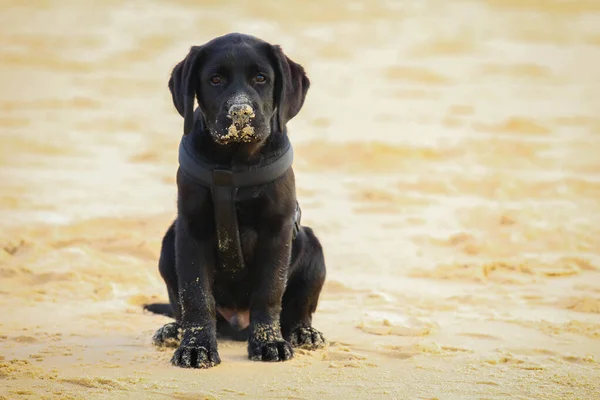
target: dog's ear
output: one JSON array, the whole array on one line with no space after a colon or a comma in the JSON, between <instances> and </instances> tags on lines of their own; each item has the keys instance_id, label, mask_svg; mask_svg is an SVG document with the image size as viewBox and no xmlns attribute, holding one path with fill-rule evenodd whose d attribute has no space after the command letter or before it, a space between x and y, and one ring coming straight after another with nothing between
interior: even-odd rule
<instances>
[{"instance_id":1,"label":"dog's ear","mask_svg":"<svg viewBox=\"0 0 600 400\"><path fill-rule=\"evenodd\" d=\"M275 116L278 130L283 132L288 121L295 117L303 106L310 83L303 67L290 59L284 54L280 46L275 45L271 47L273 62L276 75L274 93L274 103L277 111Z\"/></svg>"},{"instance_id":2,"label":"dog's ear","mask_svg":"<svg viewBox=\"0 0 600 400\"><path fill-rule=\"evenodd\" d=\"M184 135L186 135L191 131L194 121L194 100L196 95L195 91L198 83L198 67L201 61L203 53L203 46L192 46L187 56L175 66L171 74L168 84L172 97L174 105L179 113L184 119Z\"/></svg>"}]
</instances>

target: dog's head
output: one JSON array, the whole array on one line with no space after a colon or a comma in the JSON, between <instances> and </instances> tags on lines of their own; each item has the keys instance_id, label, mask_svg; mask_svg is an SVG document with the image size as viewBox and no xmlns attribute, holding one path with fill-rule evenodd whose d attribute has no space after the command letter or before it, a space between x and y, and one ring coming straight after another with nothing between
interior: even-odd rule
<instances>
[{"instance_id":1,"label":"dog's head","mask_svg":"<svg viewBox=\"0 0 600 400\"><path fill-rule=\"evenodd\" d=\"M310 83L302 66L289 59L279 46L272 45L252 36L234 33L219 37L201 46L193 46L187 56L174 67L169 83L169 87L175 107L184 119L184 134L188 134L193 127L194 99L197 100L206 129L216 143L223 145L235 143L256 143L264 141L272 132L283 132L287 122L297 115L303 105Z\"/></svg>"}]
</instances>

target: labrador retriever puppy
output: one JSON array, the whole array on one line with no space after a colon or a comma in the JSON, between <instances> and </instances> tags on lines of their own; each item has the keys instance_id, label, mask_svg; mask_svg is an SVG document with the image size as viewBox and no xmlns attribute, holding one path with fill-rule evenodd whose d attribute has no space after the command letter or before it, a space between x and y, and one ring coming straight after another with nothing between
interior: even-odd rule
<instances>
[{"instance_id":1,"label":"labrador retriever puppy","mask_svg":"<svg viewBox=\"0 0 600 400\"><path fill-rule=\"evenodd\" d=\"M216 334L248 341L248 356L253 361L284 361L293 358L293 347L316 349L326 344L323 335L311 325L326 275L324 256L320 242L309 227L301 226L293 238L293 230L297 206L294 174L291 168L276 180L262 185L239 188L235 198L235 208L243 260L243 269L219 262L214 206L210 188L191 180L179 168L177 172L177 217L164 236L159 263L159 271L167 286L170 304L151 304L144 306L149 311L174 317L175 321L159 329L154 336L154 344L178 346L170 362L176 366L188 368L208 368L220 364ZM219 37L201 46L192 47L187 57L174 67L168 84L175 107L184 119L184 135L190 135L196 157L208 163L233 169L248 168L266 163L282 154L290 146L285 125L301 110L310 83L302 66L289 59L278 46L248 35L234 33ZM194 113L194 99L199 104Z\"/></svg>"}]
</instances>

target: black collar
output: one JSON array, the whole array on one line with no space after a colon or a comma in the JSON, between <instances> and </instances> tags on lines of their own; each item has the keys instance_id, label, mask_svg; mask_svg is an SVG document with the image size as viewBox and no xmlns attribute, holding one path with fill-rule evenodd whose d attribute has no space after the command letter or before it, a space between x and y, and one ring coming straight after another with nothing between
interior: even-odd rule
<instances>
[{"instance_id":1,"label":"black collar","mask_svg":"<svg viewBox=\"0 0 600 400\"><path fill-rule=\"evenodd\" d=\"M207 163L199 158L196 154L190 134L182 137L179 148L179 162L180 168L188 177L205 186L211 187L218 186L240 187L255 186L269 183L280 177L292 166L293 160L293 148L288 141L288 147L279 157L264 164L262 163L255 166L231 169L221 168L213 164Z\"/></svg>"}]
</instances>

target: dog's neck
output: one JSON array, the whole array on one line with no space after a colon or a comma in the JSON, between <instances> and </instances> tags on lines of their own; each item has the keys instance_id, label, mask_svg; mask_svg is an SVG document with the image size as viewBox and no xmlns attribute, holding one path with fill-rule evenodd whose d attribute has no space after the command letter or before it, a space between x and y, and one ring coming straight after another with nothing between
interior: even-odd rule
<instances>
[{"instance_id":1,"label":"dog's neck","mask_svg":"<svg viewBox=\"0 0 600 400\"><path fill-rule=\"evenodd\" d=\"M225 145L216 143L200 121L197 121L193 129L190 133L196 154L206 162L221 166L230 168L251 166L256 165L264 161L279 157L286 151L289 146L289 140L285 132L272 132L263 142L239 143L233 143Z\"/></svg>"}]
</instances>

